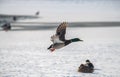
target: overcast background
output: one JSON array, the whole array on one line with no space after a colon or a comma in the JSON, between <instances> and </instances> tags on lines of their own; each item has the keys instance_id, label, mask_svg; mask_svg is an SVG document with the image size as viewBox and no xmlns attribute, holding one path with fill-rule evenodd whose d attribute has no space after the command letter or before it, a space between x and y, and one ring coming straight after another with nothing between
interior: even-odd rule
<instances>
[{"instance_id":1,"label":"overcast background","mask_svg":"<svg viewBox=\"0 0 120 77\"><path fill-rule=\"evenodd\" d=\"M120 21L120 0L0 0L0 14L20 14L31 15L35 13L36 11L40 11L40 16L42 16L42 18L33 21L53 22L59 22L63 21L74 22L91 21Z\"/></svg>"}]
</instances>

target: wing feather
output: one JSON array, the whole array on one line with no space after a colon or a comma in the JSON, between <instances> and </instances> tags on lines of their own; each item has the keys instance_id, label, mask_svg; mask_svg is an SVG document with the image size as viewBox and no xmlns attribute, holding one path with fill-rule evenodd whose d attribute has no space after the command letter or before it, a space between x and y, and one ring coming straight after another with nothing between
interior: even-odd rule
<instances>
[{"instance_id":1,"label":"wing feather","mask_svg":"<svg viewBox=\"0 0 120 77\"><path fill-rule=\"evenodd\" d=\"M59 40L59 36L55 35L54 35L52 36L51 37L51 41L54 43L63 43L63 41Z\"/></svg>"},{"instance_id":2,"label":"wing feather","mask_svg":"<svg viewBox=\"0 0 120 77\"><path fill-rule=\"evenodd\" d=\"M68 23L65 22L61 23L58 27L56 31L56 35L59 36L59 40L64 41L65 41L65 37L67 24Z\"/></svg>"}]
</instances>

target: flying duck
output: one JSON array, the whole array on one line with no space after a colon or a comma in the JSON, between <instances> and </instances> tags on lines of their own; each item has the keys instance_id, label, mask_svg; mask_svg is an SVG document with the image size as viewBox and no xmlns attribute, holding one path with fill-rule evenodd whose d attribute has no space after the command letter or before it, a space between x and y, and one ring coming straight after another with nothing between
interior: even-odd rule
<instances>
[{"instance_id":1,"label":"flying duck","mask_svg":"<svg viewBox=\"0 0 120 77\"><path fill-rule=\"evenodd\" d=\"M73 42L84 41L78 38L75 38L67 40L65 39L66 29L66 28L68 24L66 22L62 22L64 23L61 23L58 27L56 31L56 34L52 36L51 37L51 41L54 43L52 44L47 48L52 52L56 49L59 49L66 46L67 45Z\"/></svg>"}]
</instances>

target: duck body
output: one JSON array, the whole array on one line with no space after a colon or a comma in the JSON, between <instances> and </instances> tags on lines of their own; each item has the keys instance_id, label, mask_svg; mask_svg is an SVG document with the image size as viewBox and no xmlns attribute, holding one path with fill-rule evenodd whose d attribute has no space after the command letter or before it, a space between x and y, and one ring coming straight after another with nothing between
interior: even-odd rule
<instances>
[{"instance_id":1,"label":"duck body","mask_svg":"<svg viewBox=\"0 0 120 77\"><path fill-rule=\"evenodd\" d=\"M65 44L63 43L56 43L52 45L53 48L58 49L59 49L65 46Z\"/></svg>"},{"instance_id":2,"label":"duck body","mask_svg":"<svg viewBox=\"0 0 120 77\"><path fill-rule=\"evenodd\" d=\"M81 65L78 70L78 72L89 73L93 73L94 71L94 69L93 68L89 68L89 67L82 64Z\"/></svg>"},{"instance_id":3,"label":"duck body","mask_svg":"<svg viewBox=\"0 0 120 77\"><path fill-rule=\"evenodd\" d=\"M78 67L78 72L89 73L93 73L94 71L94 65L89 61L91 60L86 60L86 64L81 64L79 68Z\"/></svg>"},{"instance_id":4,"label":"duck body","mask_svg":"<svg viewBox=\"0 0 120 77\"><path fill-rule=\"evenodd\" d=\"M73 42L84 41L79 39L80 38L76 38L67 40L65 38L66 28L67 24L68 23L65 22L61 23L58 27L56 31L56 34L52 36L51 37L51 41L54 43L50 45L51 46L47 48L50 49L52 51L56 50L54 49L59 49L66 46L67 45L68 45Z\"/></svg>"},{"instance_id":5,"label":"duck body","mask_svg":"<svg viewBox=\"0 0 120 77\"><path fill-rule=\"evenodd\" d=\"M52 48L59 49L71 43L71 40L66 40L62 43L55 43L50 46L54 47Z\"/></svg>"}]
</instances>

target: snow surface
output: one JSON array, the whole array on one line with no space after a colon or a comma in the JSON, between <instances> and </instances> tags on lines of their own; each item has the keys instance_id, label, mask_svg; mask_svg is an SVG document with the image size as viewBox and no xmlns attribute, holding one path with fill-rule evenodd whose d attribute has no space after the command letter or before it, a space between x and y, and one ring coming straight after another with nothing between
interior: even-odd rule
<instances>
[{"instance_id":1,"label":"snow surface","mask_svg":"<svg viewBox=\"0 0 120 77\"><path fill-rule=\"evenodd\" d=\"M67 28L66 38L78 37L84 40L84 42L79 42L73 43L56 51L51 53L51 52L47 50L47 47L51 44L50 37L52 35L55 33L55 29L48 30L26 31L7 31L9 32L0 31L0 77L120 77L120 60L119 55L120 57L120 27L113 27L85 28L71 28ZM94 73L83 73L77 72L78 68L81 63L85 63L86 58L87 59L88 59L94 64L95 68L95 69Z\"/></svg>"}]
</instances>

